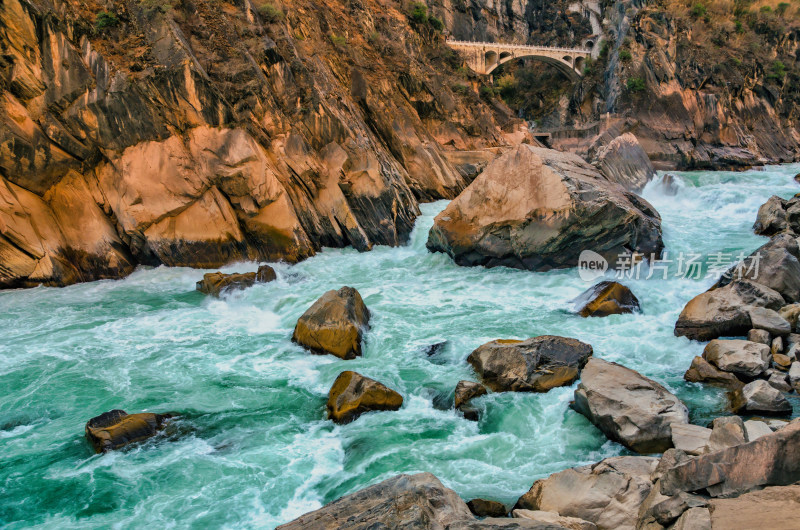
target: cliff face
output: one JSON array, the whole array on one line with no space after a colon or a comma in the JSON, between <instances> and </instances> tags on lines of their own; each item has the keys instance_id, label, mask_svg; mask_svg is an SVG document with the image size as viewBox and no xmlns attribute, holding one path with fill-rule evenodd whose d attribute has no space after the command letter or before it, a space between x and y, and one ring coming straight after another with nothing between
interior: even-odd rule
<instances>
[{"instance_id":1,"label":"cliff face","mask_svg":"<svg viewBox=\"0 0 800 530\"><path fill-rule=\"evenodd\" d=\"M454 197L492 153L484 148L520 142L527 137L502 104L486 105L455 73L459 63L430 25L413 26L402 6L371 1L288 1L278 5L247 0L157 2L146 0L120 2L4 0L0 12L0 287L61 284L127 275L137 264L215 267L238 259L299 261L324 246L353 246L364 251L375 244L396 245L406 240L418 212L417 201Z\"/></svg>"},{"instance_id":2,"label":"cliff face","mask_svg":"<svg viewBox=\"0 0 800 530\"><path fill-rule=\"evenodd\" d=\"M593 61L587 65L586 74L579 83L554 82L553 73L541 67L521 67L518 61L494 72L498 95L528 119L535 120L546 129L577 129L554 140L554 146L588 156L610 137L626 132L633 133L659 168L732 168L796 160L800 155L800 135L797 130L800 95L800 13L795 2L728 0L681 2L674 0L632 0L561 2L544 3L539 0L522 0L500 4L483 0L443 0L440 6L449 29L456 38L571 46L593 45Z\"/></svg>"}]
</instances>

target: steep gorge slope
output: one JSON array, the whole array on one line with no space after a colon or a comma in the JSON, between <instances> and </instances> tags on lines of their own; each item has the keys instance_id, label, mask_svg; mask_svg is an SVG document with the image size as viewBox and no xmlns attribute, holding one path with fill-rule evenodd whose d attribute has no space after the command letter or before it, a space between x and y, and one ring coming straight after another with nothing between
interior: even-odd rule
<instances>
[{"instance_id":1,"label":"steep gorge slope","mask_svg":"<svg viewBox=\"0 0 800 530\"><path fill-rule=\"evenodd\" d=\"M502 104L486 105L456 73L458 58L444 46L442 36L429 25L411 25L405 4L368 0L263 2L206 0L157 1L5 0L0 6L0 287L55 285L126 275L136 264L214 267L240 259L300 261L323 246L353 246L364 251L375 244L396 245L406 240L418 212L417 201L453 197L467 185L476 165L493 155L479 150L525 140L525 132Z\"/></svg>"}]
</instances>

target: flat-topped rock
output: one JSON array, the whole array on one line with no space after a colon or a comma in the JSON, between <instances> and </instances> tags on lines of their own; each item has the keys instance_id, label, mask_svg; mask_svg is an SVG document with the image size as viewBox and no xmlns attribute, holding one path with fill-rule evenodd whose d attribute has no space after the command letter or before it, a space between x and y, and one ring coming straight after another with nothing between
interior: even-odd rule
<instances>
[{"instance_id":1,"label":"flat-topped rock","mask_svg":"<svg viewBox=\"0 0 800 530\"><path fill-rule=\"evenodd\" d=\"M778 312L771 309L760 307L753 307L748 310L751 322L753 328L767 331L773 336L788 335L791 331L791 324L781 316Z\"/></svg>"},{"instance_id":2,"label":"flat-topped rock","mask_svg":"<svg viewBox=\"0 0 800 530\"><path fill-rule=\"evenodd\" d=\"M771 358L769 346L744 340L732 339L728 340L714 339L706 346L703 352L703 358L723 371L748 378L758 377L768 369Z\"/></svg>"},{"instance_id":3,"label":"flat-topped rock","mask_svg":"<svg viewBox=\"0 0 800 530\"><path fill-rule=\"evenodd\" d=\"M575 339L545 335L525 340L510 340L504 339L488 342L472 352L467 359L480 377L482 382L495 392L509 391L546 392L552 388L572 384L578 377L581 370L591 356L593 351L591 346Z\"/></svg>"},{"instance_id":4,"label":"flat-topped rock","mask_svg":"<svg viewBox=\"0 0 800 530\"><path fill-rule=\"evenodd\" d=\"M610 438L635 451L642 453L662 452L672 446L671 424L688 424L688 410L682 402L661 385L624 366L592 357L583 369L580 383L575 392L574 408L585 416Z\"/></svg>"},{"instance_id":5,"label":"flat-topped rock","mask_svg":"<svg viewBox=\"0 0 800 530\"><path fill-rule=\"evenodd\" d=\"M293 333L292 340L315 353L334 355L343 359L353 359L362 354L362 337L369 324L370 314L357 290L350 287L343 287L338 290L328 291L321 297L299 318Z\"/></svg>"},{"instance_id":6,"label":"flat-topped rock","mask_svg":"<svg viewBox=\"0 0 800 530\"><path fill-rule=\"evenodd\" d=\"M671 433L673 445L675 449L681 450L690 455L699 455L708 451L709 441L713 430L697 425L676 423L671 425Z\"/></svg>"},{"instance_id":7,"label":"flat-topped rock","mask_svg":"<svg viewBox=\"0 0 800 530\"><path fill-rule=\"evenodd\" d=\"M167 414L144 413L128 414L122 410L112 410L89 420L85 427L85 436L94 449L98 453L119 449L130 444L143 441L156 435L164 426L171 415Z\"/></svg>"},{"instance_id":8,"label":"flat-topped rock","mask_svg":"<svg viewBox=\"0 0 800 530\"><path fill-rule=\"evenodd\" d=\"M792 407L781 391L775 388L766 381L759 379L745 385L740 391L736 391L733 408L736 413L749 413L771 415L783 415L792 413Z\"/></svg>"},{"instance_id":9,"label":"flat-topped rock","mask_svg":"<svg viewBox=\"0 0 800 530\"><path fill-rule=\"evenodd\" d=\"M539 510L531 510L517 509L512 512L512 517L534 521L545 524L544 528L550 529L563 528L569 530L597 530L597 525L579 518L562 516L557 513Z\"/></svg>"}]
</instances>

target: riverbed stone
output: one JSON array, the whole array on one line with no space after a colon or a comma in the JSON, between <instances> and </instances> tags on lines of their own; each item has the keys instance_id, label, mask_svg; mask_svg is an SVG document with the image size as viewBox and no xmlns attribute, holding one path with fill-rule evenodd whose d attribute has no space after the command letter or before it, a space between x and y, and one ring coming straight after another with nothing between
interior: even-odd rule
<instances>
[{"instance_id":1,"label":"riverbed stone","mask_svg":"<svg viewBox=\"0 0 800 530\"><path fill-rule=\"evenodd\" d=\"M709 439L708 448L708 452L712 452L747 443L749 440L743 420L738 416L727 416L714 419L712 423L712 431Z\"/></svg>"},{"instance_id":2,"label":"riverbed stone","mask_svg":"<svg viewBox=\"0 0 800 530\"><path fill-rule=\"evenodd\" d=\"M790 323L793 332L797 330L798 317L800 317L800 303L792 303L784 306L778 310L780 316Z\"/></svg>"},{"instance_id":3,"label":"riverbed stone","mask_svg":"<svg viewBox=\"0 0 800 530\"><path fill-rule=\"evenodd\" d=\"M770 375L770 376L767 380L770 385L780 391L784 393L790 393L792 390L792 386L789 384L787 374L777 372Z\"/></svg>"},{"instance_id":4,"label":"riverbed stone","mask_svg":"<svg viewBox=\"0 0 800 530\"><path fill-rule=\"evenodd\" d=\"M671 425L671 435L674 448L683 451L687 454L692 455L699 455L708 451L709 441L713 430L697 425L675 423Z\"/></svg>"},{"instance_id":5,"label":"riverbed stone","mask_svg":"<svg viewBox=\"0 0 800 530\"><path fill-rule=\"evenodd\" d=\"M487 389L482 385L475 382L462 380L457 383L455 390L454 404L456 409L460 409L467 404L472 399L487 394Z\"/></svg>"},{"instance_id":6,"label":"riverbed stone","mask_svg":"<svg viewBox=\"0 0 800 530\"><path fill-rule=\"evenodd\" d=\"M314 353L331 354L344 359L352 359L361 355L363 333L369 327L370 313L357 290L350 287L343 287L338 290L328 291L313 304L298 320L291 339Z\"/></svg>"},{"instance_id":7,"label":"riverbed stone","mask_svg":"<svg viewBox=\"0 0 800 530\"><path fill-rule=\"evenodd\" d=\"M472 352L467 359L480 377L483 384L496 392L511 391L546 392L552 388L572 384L579 376L583 367L591 356L593 351L590 345L571 338L544 335L526 340L515 340L499 339L484 344Z\"/></svg>"},{"instance_id":8,"label":"riverbed stone","mask_svg":"<svg viewBox=\"0 0 800 530\"><path fill-rule=\"evenodd\" d=\"M791 359L787 356L779 353L772 354L773 363L775 367L784 372L788 371L792 363Z\"/></svg>"},{"instance_id":9,"label":"riverbed stone","mask_svg":"<svg viewBox=\"0 0 800 530\"><path fill-rule=\"evenodd\" d=\"M768 424L762 421L754 420L746 420L744 424L747 435L748 441L753 441L763 436L771 434L773 431Z\"/></svg>"},{"instance_id":10,"label":"riverbed stone","mask_svg":"<svg viewBox=\"0 0 800 530\"><path fill-rule=\"evenodd\" d=\"M788 374L790 384L794 386L800 382L800 361L794 361L790 367Z\"/></svg>"},{"instance_id":11,"label":"riverbed stone","mask_svg":"<svg viewBox=\"0 0 800 530\"><path fill-rule=\"evenodd\" d=\"M769 332L765 330L761 329L751 329L747 335L747 340L754 342L763 344L767 345L771 345L772 343L771 337Z\"/></svg>"},{"instance_id":12,"label":"riverbed stone","mask_svg":"<svg viewBox=\"0 0 800 530\"><path fill-rule=\"evenodd\" d=\"M503 504L497 501L477 498L479 499L473 499L467 502L467 505L472 514L479 517L506 517L509 512L508 508Z\"/></svg>"},{"instance_id":13,"label":"riverbed stone","mask_svg":"<svg viewBox=\"0 0 800 530\"><path fill-rule=\"evenodd\" d=\"M744 384L734 374L722 371L701 357L697 356L693 360L691 366L684 375L685 380L691 382L700 382L717 386L733 389L741 388Z\"/></svg>"},{"instance_id":14,"label":"riverbed stone","mask_svg":"<svg viewBox=\"0 0 800 530\"><path fill-rule=\"evenodd\" d=\"M557 513L539 510L531 510L517 509L512 512L512 517L535 521L544 524L543 529L548 529L587 530L597 530L597 525L588 521L574 517L570 517L562 516Z\"/></svg>"},{"instance_id":15,"label":"riverbed stone","mask_svg":"<svg viewBox=\"0 0 800 530\"><path fill-rule=\"evenodd\" d=\"M659 459L645 456L622 456L609 458L595 464L568 469L536 481L528 492L523 495L517 502L514 509L547 511L588 521L596 525L598 529L635 529L640 505L647 497L652 487L650 476L658 464Z\"/></svg>"},{"instance_id":16,"label":"riverbed stone","mask_svg":"<svg viewBox=\"0 0 800 530\"><path fill-rule=\"evenodd\" d=\"M734 399L734 410L738 413L749 413L779 415L790 414L792 411L792 406L784 396L782 392L772 386L766 381L759 379L747 384L739 391L737 391Z\"/></svg>"},{"instance_id":17,"label":"riverbed stone","mask_svg":"<svg viewBox=\"0 0 800 530\"><path fill-rule=\"evenodd\" d=\"M328 418L339 424L352 422L364 413L371 411L390 411L397 410L403 405L403 398L399 393L374 380L353 371L343 371L336 379L330 390L327 404Z\"/></svg>"},{"instance_id":18,"label":"riverbed stone","mask_svg":"<svg viewBox=\"0 0 800 530\"><path fill-rule=\"evenodd\" d=\"M603 281L593 286L574 300L576 311L581 317L601 317L616 314L633 313L641 310L639 301L629 288L617 282L609 281Z\"/></svg>"},{"instance_id":19,"label":"riverbed stone","mask_svg":"<svg viewBox=\"0 0 800 530\"><path fill-rule=\"evenodd\" d=\"M89 420L85 427L85 436L97 453L102 453L119 449L130 444L139 442L155 436L164 426L172 415L166 414L144 413L128 414L124 411L116 409L102 414Z\"/></svg>"},{"instance_id":20,"label":"riverbed stone","mask_svg":"<svg viewBox=\"0 0 800 530\"><path fill-rule=\"evenodd\" d=\"M770 348L766 345L738 339L715 339L708 343L703 352L703 358L723 371L747 378L752 378L760 376L769 368L770 356Z\"/></svg>"},{"instance_id":21,"label":"riverbed stone","mask_svg":"<svg viewBox=\"0 0 800 530\"><path fill-rule=\"evenodd\" d=\"M762 329L768 331L772 336L776 336L787 335L791 332L791 326L778 312L771 309L760 307L754 307L749 309L749 313L751 324L755 329Z\"/></svg>"},{"instance_id":22,"label":"riverbed stone","mask_svg":"<svg viewBox=\"0 0 800 530\"><path fill-rule=\"evenodd\" d=\"M682 311L676 323L674 334L696 340L704 341L726 336L745 336L752 327L748 309L752 307L764 307L777 310L785 304L783 297L776 291L758 283L747 280L738 280L700 294L689 301Z\"/></svg>"},{"instance_id":23,"label":"riverbed stone","mask_svg":"<svg viewBox=\"0 0 800 530\"><path fill-rule=\"evenodd\" d=\"M800 301L800 248L796 239L797 235L782 233L772 237L769 241L757 249L740 263L736 265L717 282L716 286L721 286L733 279L748 279L763 285L780 293L788 303Z\"/></svg>"},{"instance_id":24,"label":"riverbed stone","mask_svg":"<svg viewBox=\"0 0 800 530\"><path fill-rule=\"evenodd\" d=\"M203 279L196 283L196 290L206 294L218 297L227 292L245 289L254 285L256 281L256 273L252 272L242 274L238 273L226 274L221 272L205 273Z\"/></svg>"},{"instance_id":25,"label":"riverbed stone","mask_svg":"<svg viewBox=\"0 0 800 530\"><path fill-rule=\"evenodd\" d=\"M681 492L695 492L706 490L710 496L714 497L738 495L757 488L773 485L787 485L800 481L800 453L797 449L800 445L800 422L793 422L778 431L741 445L695 457L666 471L660 480L660 494L671 496Z\"/></svg>"},{"instance_id":26,"label":"riverbed stone","mask_svg":"<svg viewBox=\"0 0 800 530\"><path fill-rule=\"evenodd\" d=\"M637 452L644 453L662 452L672 446L671 424L675 423L688 424L688 410L682 402L661 385L622 365L593 358L584 367L580 383L575 391L573 408L585 416L612 440L616 441Z\"/></svg>"}]
</instances>

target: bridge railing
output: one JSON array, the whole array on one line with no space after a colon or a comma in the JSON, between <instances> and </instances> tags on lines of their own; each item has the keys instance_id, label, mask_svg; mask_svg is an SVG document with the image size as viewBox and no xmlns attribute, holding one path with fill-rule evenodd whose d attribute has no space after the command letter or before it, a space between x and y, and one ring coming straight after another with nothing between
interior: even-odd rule
<instances>
[{"instance_id":1,"label":"bridge railing","mask_svg":"<svg viewBox=\"0 0 800 530\"><path fill-rule=\"evenodd\" d=\"M591 54L591 50L583 48L574 48L556 47L529 45L509 44L490 42L460 41L447 39L446 43L449 45L460 45L470 47L487 47L510 48L526 50L541 50Z\"/></svg>"}]
</instances>

